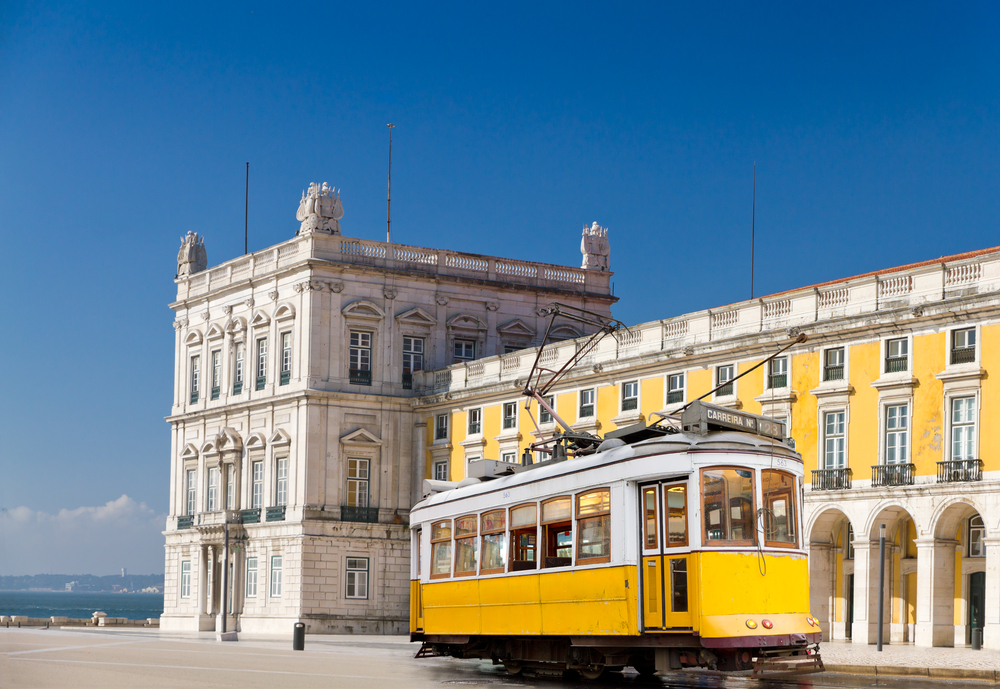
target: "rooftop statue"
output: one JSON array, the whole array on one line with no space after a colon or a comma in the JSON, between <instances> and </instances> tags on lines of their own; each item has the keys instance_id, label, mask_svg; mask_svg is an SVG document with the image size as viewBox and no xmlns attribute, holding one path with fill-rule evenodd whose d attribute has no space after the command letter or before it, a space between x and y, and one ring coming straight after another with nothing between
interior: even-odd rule
<instances>
[{"instance_id":1,"label":"rooftop statue","mask_svg":"<svg viewBox=\"0 0 1000 689\"><path fill-rule=\"evenodd\" d=\"M307 191L303 191L296 217L301 223L298 235L303 236L318 232L339 235L340 231L339 221L344 214L339 192L324 182L321 186L311 182Z\"/></svg>"},{"instance_id":2,"label":"rooftop statue","mask_svg":"<svg viewBox=\"0 0 1000 689\"><path fill-rule=\"evenodd\" d=\"M583 256L582 269L609 271L609 262L610 248L607 236L608 229L600 226L595 221L590 228L584 226L582 234L581 249Z\"/></svg>"},{"instance_id":3,"label":"rooftop statue","mask_svg":"<svg viewBox=\"0 0 1000 689\"><path fill-rule=\"evenodd\" d=\"M177 259L178 264L177 271L177 277L190 276L207 268L207 255L204 243L204 238L193 232L189 231L186 236L181 238L181 245Z\"/></svg>"}]
</instances>

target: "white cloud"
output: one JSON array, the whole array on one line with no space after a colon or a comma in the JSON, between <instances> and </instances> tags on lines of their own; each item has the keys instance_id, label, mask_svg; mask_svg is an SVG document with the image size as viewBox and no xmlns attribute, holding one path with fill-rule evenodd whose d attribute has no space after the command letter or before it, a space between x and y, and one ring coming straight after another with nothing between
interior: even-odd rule
<instances>
[{"instance_id":1,"label":"white cloud","mask_svg":"<svg viewBox=\"0 0 1000 689\"><path fill-rule=\"evenodd\" d=\"M83 506L51 514L21 506L6 511L0 515L0 574L30 574L50 572L72 574L113 574L125 567L134 573L158 573L163 571L163 538L166 516L124 494L117 499L98 506Z\"/></svg>"}]
</instances>

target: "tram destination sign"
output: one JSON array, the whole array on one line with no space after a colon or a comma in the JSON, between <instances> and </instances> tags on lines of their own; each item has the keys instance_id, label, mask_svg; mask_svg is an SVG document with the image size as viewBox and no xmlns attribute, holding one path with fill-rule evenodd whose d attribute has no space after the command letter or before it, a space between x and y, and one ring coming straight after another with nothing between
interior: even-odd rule
<instances>
[{"instance_id":1,"label":"tram destination sign","mask_svg":"<svg viewBox=\"0 0 1000 689\"><path fill-rule=\"evenodd\" d=\"M704 433L710 430L724 429L741 431L772 438L783 441L787 437L785 424L769 417L731 410L726 408L695 401L681 414L681 424L684 431Z\"/></svg>"}]
</instances>

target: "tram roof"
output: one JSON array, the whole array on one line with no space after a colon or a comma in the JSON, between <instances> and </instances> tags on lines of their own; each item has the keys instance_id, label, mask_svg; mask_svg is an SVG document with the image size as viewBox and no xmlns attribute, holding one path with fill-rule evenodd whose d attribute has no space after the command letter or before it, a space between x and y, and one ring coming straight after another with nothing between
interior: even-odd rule
<instances>
[{"instance_id":1,"label":"tram roof","mask_svg":"<svg viewBox=\"0 0 1000 689\"><path fill-rule=\"evenodd\" d=\"M614 447L591 455L551 464L501 477L432 494L414 505L413 510L432 506L485 493L596 468L619 461L659 454L709 450L723 452L741 451L779 455L801 461L800 456L782 442L754 434L735 431L711 431L705 434L699 434L682 432L649 439L626 445Z\"/></svg>"}]
</instances>

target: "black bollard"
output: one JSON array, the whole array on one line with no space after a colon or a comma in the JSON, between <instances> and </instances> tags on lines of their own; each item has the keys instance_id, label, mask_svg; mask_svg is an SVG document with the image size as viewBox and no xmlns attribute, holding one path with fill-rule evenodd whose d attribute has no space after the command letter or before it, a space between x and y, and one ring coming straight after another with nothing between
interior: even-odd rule
<instances>
[{"instance_id":1,"label":"black bollard","mask_svg":"<svg viewBox=\"0 0 1000 689\"><path fill-rule=\"evenodd\" d=\"M983 630L982 628L973 628L972 633L972 650L981 650L982 646Z\"/></svg>"},{"instance_id":2,"label":"black bollard","mask_svg":"<svg viewBox=\"0 0 1000 689\"><path fill-rule=\"evenodd\" d=\"M305 624L300 622L294 624L293 637L293 651L304 651L305 631Z\"/></svg>"}]
</instances>

